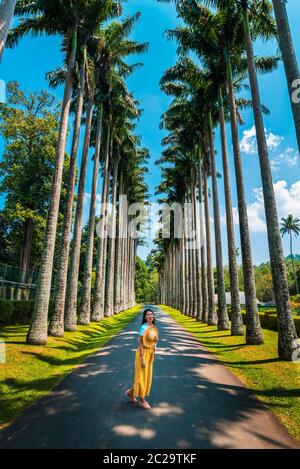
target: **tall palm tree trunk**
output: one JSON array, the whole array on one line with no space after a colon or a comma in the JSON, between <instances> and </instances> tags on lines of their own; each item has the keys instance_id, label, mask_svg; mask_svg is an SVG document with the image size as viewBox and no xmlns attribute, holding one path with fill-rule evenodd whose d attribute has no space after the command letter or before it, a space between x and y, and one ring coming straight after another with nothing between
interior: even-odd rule
<instances>
[{"instance_id":1,"label":"tall palm tree trunk","mask_svg":"<svg viewBox=\"0 0 300 469\"><path fill-rule=\"evenodd\" d=\"M205 213L206 239L207 265L207 273L208 295L208 312L207 325L217 325L217 319L215 309L215 294L214 281L212 261L211 233L210 222L209 199L208 188L208 177L206 171L204 174L204 191Z\"/></svg>"},{"instance_id":2,"label":"tall palm tree trunk","mask_svg":"<svg viewBox=\"0 0 300 469\"><path fill-rule=\"evenodd\" d=\"M98 238L98 247L99 245L96 267L96 281L94 295L94 304L91 319L95 322L99 322L104 316L104 295L103 291L105 286L105 275L106 255L107 237L105 237L106 205L108 199L109 185L109 172L110 150L110 127L108 125L105 156L105 163L103 177L101 204L99 229Z\"/></svg>"},{"instance_id":3,"label":"tall palm tree trunk","mask_svg":"<svg viewBox=\"0 0 300 469\"><path fill-rule=\"evenodd\" d=\"M122 284L122 252L123 244L122 246L123 238L123 216L121 202L121 198L123 195L123 173L121 170L120 176L118 196L119 197L118 210L118 223L117 225L118 231L116 239L116 255L115 278L115 313L120 312L121 294Z\"/></svg>"},{"instance_id":4,"label":"tall palm tree trunk","mask_svg":"<svg viewBox=\"0 0 300 469\"><path fill-rule=\"evenodd\" d=\"M55 294L54 303L54 308L49 326L48 333L53 336L62 337L64 333L64 312L66 292L67 283L68 265L70 246L70 237L72 225L74 194L76 178L77 159L79 143L80 131L84 99L85 77L85 65L83 62L80 72L80 83L78 91L76 114L75 119L69 173L66 201L66 206L64 215L63 230L59 258L58 273L57 273Z\"/></svg>"},{"instance_id":5,"label":"tall palm tree trunk","mask_svg":"<svg viewBox=\"0 0 300 469\"><path fill-rule=\"evenodd\" d=\"M176 243L175 250L175 307L177 310L181 307L179 305L180 303L180 273L179 254L178 256L179 251L179 247L178 243Z\"/></svg>"},{"instance_id":6,"label":"tall palm tree trunk","mask_svg":"<svg viewBox=\"0 0 300 469\"><path fill-rule=\"evenodd\" d=\"M277 25L279 40L279 45L281 50L289 92L294 121L299 152L300 154L300 101L298 97L293 95L297 87L299 89L299 80L300 76L299 72L299 68L292 38L286 7L286 0L273 0L274 11Z\"/></svg>"},{"instance_id":7,"label":"tall palm tree trunk","mask_svg":"<svg viewBox=\"0 0 300 469\"><path fill-rule=\"evenodd\" d=\"M271 266L273 285L277 308L278 326L278 349L279 357L287 360L291 360L294 351L300 349L299 346L289 298L289 291L286 270L278 221L277 210L272 178L267 145L262 114L260 97L256 72L255 68L253 48L250 33L247 8L244 8L244 16L245 38L248 62L248 67L255 123L263 191L268 237Z\"/></svg>"},{"instance_id":8,"label":"tall palm tree trunk","mask_svg":"<svg viewBox=\"0 0 300 469\"><path fill-rule=\"evenodd\" d=\"M177 275L176 266L176 251L175 240L174 243L172 247L172 260L173 278L173 307L176 308L177 293L176 286L176 273Z\"/></svg>"},{"instance_id":9,"label":"tall palm tree trunk","mask_svg":"<svg viewBox=\"0 0 300 469\"><path fill-rule=\"evenodd\" d=\"M186 315L190 314L189 313L190 304L190 300L189 269L189 257L188 236L188 206L185 198L184 211L184 245L185 267L185 276L184 280L185 284L186 299L184 313Z\"/></svg>"},{"instance_id":10,"label":"tall palm tree trunk","mask_svg":"<svg viewBox=\"0 0 300 469\"><path fill-rule=\"evenodd\" d=\"M33 220L29 218L23 224L23 241L21 249L20 258L20 283L26 283L26 274L29 269L31 261L31 249L34 229L34 225Z\"/></svg>"},{"instance_id":11,"label":"tall palm tree trunk","mask_svg":"<svg viewBox=\"0 0 300 469\"><path fill-rule=\"evenodd\" d=\"M195 258L195 276L196 298L197 305L196 312L196 320L201 322L202 318L202 293L201 288L200 267L199 244L199 236L197 219L196 186L196 173L195 176L192 188L193 215L193 225L195 236L195 246L194 250Z\"/></svg>"},{"instance_id":12,"label":"tall palm tree trunk","mask_svg":"<svg viewBox=\"0 0 300 469\"><path fill-rule=\"evenodd\" d=\"M169 260L170 258L170 304L173 308L174 306L174 248L173 250L174 246L172 245L170 245Z\"/></svg>"},{"instance_id":13,"label":"tall palm tree trunk","mask_svg":"<svg viewBox=\"0 0 300 469\"><path fill-rule=\"evenodd\" d=\"M77 313L78 291L79 263L80 263L80 252L82 233L82 224L84 203L85 195L86 177L88 157L88 153L90 144L90 140L94 103L94 99L89 99L86 116L86 124L80 172L75 220L74 226L73 241L68 279L66 303L65 310L64 327L66 331L75 331L77 326Z\"/></svg>"},{"instance_id":14,"label":"tall palm tree trunk","mask_svg":"<svg viewBox=\"0 0 300 469\"><path fill-rule=\"evenodd\" d=\"M293 251L292 236L292 232L290 229L290 252L292 264L293 272L295 280L296 287L296 291L297 295L299 294L299 290L297 274L295 267L294 260Z\"/></svg>"},{"instance_id":15,"label":"tall palm tree trunk","mask_svg":"<svg viewBox=\"0 0 300 469\"><path fill-rule=\"evenodd\" d=\"M184 233L182 233L182 236L180 240L180 255L181 259L180 280L180 287L181 295L180 310L184 313L185 311L186 297L185 270L185 250Z\"/></svg>"},{"instance_id":16,"label":"tall palm tree trunk","mask_svg":"<svg viewBox=\"0 0 300 469\"><path fill-rule=\"evenodd\" d=\"M15 7L16 3L17 0L2 0L1 4L0 5L0 60L1 60L3 52L6 42L8 34L13 17Z\"/></svg>"},{"instance_id":17,"label":"tall palm tree trunk","mask_svg":"<svg viewBox=\"0 0 300 469\"><path fill-rule=\"evenodd\" d=\"M111 226L110 240L109 249L107 263L108 268L107 277L108 277L107 284L105 304L105 312L106 316L113 316L114 294L114 279L115 257L115 249L116 227L116 210L117 194L118 172L120 158L117 150L117 155L114 159L113 175L112 198L112 203ZM129 276L129 282L131 279Z\"/></svg>"},{"instance_id":18,"label":"tall palm tree trunk","mask_svg":"<svg viewBox=\"0 0 300 469\"><path fill-rule=\"evenodd\" d=\"M187 197L188 205L188 240L189 238L188 245L188 274L189 296L189 306L188 315L192 317L194 313L194 306L195 308L194 300L193 277L193 255L191 245L192 241L191 237L192 231L192 213L190 195L190 190L188 187L188 199Z\"/></svg>"},{"instance_id":19,"label":"tall palm tree trunk","mask_svg":"<svg viewBox=\"0 0 300 469\"><path fill-rule=\"evenodd\" d=\"M245 295L246 319L246 339L247 343L260 344L263 340L260 324L256 294L256 289L252 258L252 254L248 222L247 205L244 183L244 179L240 149L238 131L237 117L232 75L231 62L228 57L227 68L227 83L229 104L233 150L235 170L235 176L237 192L239 219L240 238Z\"/></svg>"},{"instance_id":20,"label":"tall palm tree trunk","mask_svg":"<svg viewBox=\"0 0 300 469\"><path fill-rule=\"evenodd\" d=\"M204 217L203 198L203 194L202 169L202 165L201 160L199 157L198 168L198 179L199 201L199 206L200 212L199 216L200 220L200 246L201 268L201 277L202 301L202 316L201 321L206 323L208 318L208 301L207 278L207 274L206 251L206 243L204 227L205 225Z\"/></svg>"},{"instance_id":21,"label":"tall palm tree trunk","mask_svg":"<svg viewBox=\"0 0 300 469\"><path fill-rule=\"evenodd\" d=\"M123 210L125 211L122 214L122 228L121 249L121 260L120 291L120 307L121 311L125 309L125 303L124 299L125 285L126 280L125 275L126 252L126 243L127 233L128 233L126 221L127 221L127 210ZM123 184L123 188L122 191L124 192L125 191L125 187Z\"/></svg>"},{"instance_id":22,"label":"tall palm tree trunk","mask_svg":"<svg viewBox=\"0 0 300 469\"><path fill-rule=\"evenodd\" d=\"M214 222L215 242L216 254L217 276L218 311L218 330L229 330L230 328L229 320L227 312L226 301L224 277L221 234L220 223L220 218L218 196L217 181L215 161L214 138L212 124L211 114L209 114L209 128L210 150L211 161L212 177L213 200L214 216Z\"/></svg>"},{"instance_id":23,"label":"tall palm tree trunk","mask_svg":"<svg viewBox=\"0 0 300 469\"><path fill-rule=\"evenodd\" d=\"M125 305L124 309L128 309L129 299L129 271L130 273L129 264L130 260L129 253L129 251L130 234L127 230L127 236L125 244L126 244L125 255L125 290ZM128 216L127 225L128 226L131 220L131 216Z\"/></svg>"},{"instance_id":24,"label":"tall palm tree trunk","mask_svg":"<svg viewBox=\"0 0 300 469\"><path fill-rule=\"evenodd\" d=\"M132 307L136 304L135 297L135 282L136 262L136 257L137 243L137 239L133 238L131 241L132 247L132 265L131 284L131 303L130 307Z\"/></svg>"},{"instance_id":25,"label":"tall palm tree trunk","mask_svg":"<svg viewBox=\"0 0 300 469\"><path fill-rule=\"evenodd\" d=\"M127 293L128 295L126 308L127 310L130 306L131 287L131 282L132 264L132 257L131 244L132 240L130 236L128 239L128 284Z\"/></svg>"},{"instance_id":26,"label":"tall palm tree trunk","mask_svg":"<svg viewBox=\"0 0 300 469\"><path fill-rule=\"evenodd\" d=\"M122 265L122 276L123 280L122 289L122 310L126 310L126 300L127 280L127 269L128 261L127 257L128 253L127 248L127 239L129 235L128 230L128 215L129 214L125 213L124 222L124 237L123 244Z\"/></svg>"},{"instance_id":27,"label":"tall palm tree trunk","mask_svg":"<svg viewBox=\"0 0 300 469\"><path fill-rule=\"evenodd\" d=\"M98 115L95 149L93 173L92 186L90 205L90 209L88 226L87 245L82 293L82 299L79 316L79 324L86 325L90 323L91 315L91 300L92 280L93 262L94 242L95 220L95 214L97 191L98 182L99 162L101 146L102 134L103 106L101 103Z\"/></svg>"},{"instance_id":28,"label":"tall palm tree trunk","mask_svg":"<svg viewBox=\"0 0 300 469\"><path fill-rule=\"evenodd\" d=\"M232 206L231 191L228 160L227 144L226 137L225 122L222 91L219 86L219 117L221 138L223 171L226 214L226 221L228 245L229 269L230 280L231 302L231 335L243 335L244 333L243 322L241 312L239 293L238 268L236 254L236 248L234 234L234 227Z\"/></svg>"},{"instance_id":29,"label":"tall palm tree trunk","mask_svg":"<svg viewBox=\"0 0 300 469\"><path fill-rule=\"evenodd\" d=\"M178 244L174 244L174 285L174 308L178 309L178 266L177 249L177 245ZM175 243L175 241L173 242Z\"/></svg>"},{"instance_id":30,"label":"tall palm tree trunk","mask_svg":"<svg viewBox=\"0 0 300 469\"><path fill-rule=\"evenodd\" d=\"M52 273L56 236L58 215L62 182L63 166L64 161L70 104L73 81L73 70L75 65L77 45L77 27L72 34L72 44L70 56L68 62L64 93L56 151L55 168L54 176L52 184L50 203L48 211L48 216L41 259L32 321L27 336L27 343L38 345L43 345L47 343L48 314L51 286Z\"/></svg>"}]
</instances>

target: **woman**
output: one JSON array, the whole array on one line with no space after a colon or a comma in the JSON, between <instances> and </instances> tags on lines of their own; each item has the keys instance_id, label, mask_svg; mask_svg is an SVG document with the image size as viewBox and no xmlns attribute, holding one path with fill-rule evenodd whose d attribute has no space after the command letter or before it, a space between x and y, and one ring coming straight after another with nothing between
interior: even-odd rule
<instances>
[{"instance_id":1,"label":"woman","mask_svg":"<svg viewBox=\"0 0 300 469\"><path fill-rule=\"evenodd\" d=\"M136 403L139 396L139 405L144 409L151 409L150 404L145 400L145 396L149 396L152 382L153 365L155 350L155 346L158 339L158 331L155 325L154 313L151 309L146 308L143 313L143 317L142 324L139 331L139 345L135 357L135 369L133 386L125 393L132 402Z\"/></svg>"}]
</instances>

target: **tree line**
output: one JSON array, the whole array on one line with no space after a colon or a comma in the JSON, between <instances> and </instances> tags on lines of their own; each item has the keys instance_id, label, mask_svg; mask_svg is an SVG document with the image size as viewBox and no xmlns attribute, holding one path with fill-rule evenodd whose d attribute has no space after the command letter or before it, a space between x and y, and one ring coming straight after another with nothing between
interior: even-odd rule
<instances>
[{"instance_id":1,"label":"tree line","mask_svg":"<svg viewBox=\"0 0 300 469\"><path fill-rule=\"evenodd\" d=\"M181 240L157 238L157 253L160 264L161 302L173 306L209 325L217 325L219 330L231 330L232 335L244 335L239 292L239 282L232 205L232 182L229 171L228 136L226 130L226 122L230 123L235 175L235 188L237 193L240 240L246 308L246 344L262 344L263 338L259 316L247 210L243 168L238 133L238 128L242 121L241 111L246 108L252 108L255 127L266 221L271 271L271 278L278 316L278 353L280 358L290 360L299 347L289 296L289 288L274 191L263 115L270 111L261 103L258 75L272 72L277 66L280 56L259 57L254 54L253 43L260 38L265 41L278 38L290 88L291 81L300 78L296 72L294 51L291 42L284 1L273 1L277 20L273 16L273 10L271 1L251 0L213 0L207 1L184 0L175 2L178 14L183 24L167 32L167 37L177 42L177 63L165 72L161 80L161 89L172 98L171 104L162 117L161 126L169 132L163 140L164 150L157 163L162 165L163 182L157 187L157 193L165 195L163 201L184 203L190 202L192 209L184 211L183 224L185 235ZM225 200L231 300L231 324L228 314L225 295L224 264L222 250L218 188L215 158L215 133L218 128L221 138L223 177ZM212 192L217 282L216 289L218 301L216 310L213 274L209 197ZM186 249L191 230L201 239L201 249ZM294 112L296 133L299 137L298 123L299 110L291 95L291 102ZM251 99L246 99L242 94L245 78L249 78ZM200 203L200 211L196 207L197 196ZM212 190L208 189L211 178ZM200 219L200 230L196 230Z\"/></svg>"},{"instance_id":2,"label":"tree line","mask_svg":"<svg viewBox=\"0 0 300 469\"><path fill-rule=\"evenodd\" d=\"M47 75L51 87L63 86L64 91L58 117L51 112L52 98L44 92L44 103L40 96L35 96L34 116L19 102L10 102L2 106L2 112L23 113L33 121L30 135L27 121L22 137L18 128L15 135L5 134L8 122L4 120L3 135L7 137L4 158L1 168L4 176L4 191L11 178L10 157L18 159L19 187L11 190L6 206L11 202L16 210L14 194L18 193L20 213L12 213L22 230L20 265L23 271L27 269L33 247L31 242L39 209L39 191L43 189L42 179L36 186L27 178L22 179L21 153L33 164L51 163L51 185L47 179L47 206L42 207L40 216L46 218L39 261L39 269L33 317L27 336L28 344L46 344L48 334L59 337L66 331L74 331L78 324L87 324L126 309L135 304L134 278L135 274L135 261L138 239L126 236L131 217L119 210L119 201L122 194L127 194L128 203L144 202L147 197L147 186L145 182L149 152L143 147L135 131L137 121L141 113L140 104L127 87L127 78L142 64L138 63L129 64L126 59L130 56L145 53L149 44L131 40L130 35L141 14L117 20L122 14L122 2L109 0L98 1L94 0L60 1L21 0L16 2L2 2L2 19L7 27L1 30L0 44L15 47L25 35L60 35L64 64ZM90 148L93 148L93 171L88 220L84 239L85 251L80 297L78 292L83 236L83 211L86 193L87 166ZM34 119L41 118L44 110L49 120L54 119L51 130L41 134ZM84 128L83 145L78 180L78 190L75 197L78 155L82 125ZM49 317L49 302L54 267L56 271L55 277L53 314ZM101 200L100 232L96 237L96 200ZM72 133L71 156L66 156L66 148L68 127ZM13 10L18 24L8 32ZM99 174L102 178L102 194L97 194ZM37 149L44 145L45 149L38 161ZM15 86L15 91L26 102L26 96ZM13 148L16 140L20 141L20 152ZM34 181L41 176L36 166ZM51 137L51 142L37 141ZM26 186L21 200L22 184ZM110 202L111 210L104 206ZM93 282L93 269L97 274ZM71 114L75 121L70 125ZM107 224L111 232L108 237Z\"/></svg>"}]
</instances>

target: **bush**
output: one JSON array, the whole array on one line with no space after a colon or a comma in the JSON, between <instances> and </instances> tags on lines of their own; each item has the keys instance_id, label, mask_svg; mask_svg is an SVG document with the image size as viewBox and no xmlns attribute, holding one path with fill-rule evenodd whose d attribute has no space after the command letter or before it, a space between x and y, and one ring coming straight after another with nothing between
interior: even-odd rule
<instances>
[{"instance_id":1,"label":"bush","mask_svg":"<svg viewBox=\"0 0 300 469\"><path fill-rule=\"evenodd\" d=\"M262 328L263 328L274 331L278 331L277 314L276 310L265 310L263 313L262 311L260 315L260 320ZM294 317L294 321L298 337L300 337L300 317ZM244 324L246 324L246 313L243 309L242 314ZM229 318L231 319L231 311L228 311Z\"/></svg>"},{"instance_id":2,"label":"bush","mask_svg":"<svg viewBox=\"0 0 300 469\"><path fill-rule=\"evenodd\" d=\"M0 324L16 325L17 324L29 324L31 320L34 307L34 301L19 301L0 299ZM50 302L50 315L53 308L53 302Z\"/></svg>"},{"instance_id":3,"label":"bush","mask_svg":"<svg viewBox=\"0 0 300 469\"><path fill-rule=\"evenodd\" d=\"M295 315L300 316L300 302L291 301L291 304L293 312Z\"/></svg>"},{"instance_id":4,"label":"bush","mask_svg":"<svg viewBox=\"0 0 300 469\"><path fill-rule=\"evenodd\" d=\"M278 327L277 316L276 312L272 312L272 314L260 314L260 320L262 328L268 329L269 330L278 331ZM298 318L299 317L295 318L294 317L294 321L298 337L300 337L300 317ZM246 315L246 314L243 310L242 314L244 323L245 325Z\"/></svg>"},{"instance_id":5,"label":"bush","mask_svg":"<svg viewBox=\"0 0 300 469\"><path fill-rule=\"evenodd\" d=\"M13 316L14 308L14 303L13 301L1 299L0 302L0 323L9 324L11 323L11 320Z\"/></svg>"},{"instance_id":6,"label":"bush","mask_svg":"<svg viewBox=\"0 0 300 469\"><path fill-rule=\"evenodd\" d=\"M297 294L290 297L290 298L292 302L300 303L300 294Z\"/></svg>"}]
</instances>

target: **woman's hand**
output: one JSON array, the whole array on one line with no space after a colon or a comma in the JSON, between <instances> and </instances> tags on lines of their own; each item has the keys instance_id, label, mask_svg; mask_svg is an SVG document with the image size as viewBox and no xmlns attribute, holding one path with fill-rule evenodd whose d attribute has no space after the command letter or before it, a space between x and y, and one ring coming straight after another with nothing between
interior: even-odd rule
<instances>
[{"instance_id":1,"label":"woman's hand","mask_svg":"<svg viewBox=\"0 0 300 469\"><path fill-rule=\"evenodd\" d=\"M141 358L141 364L142 368L145 368L146 367L146 363L144 358Z\"/></svg>"},{"instance_id":2,"label":"woman's hand","mask_svg":"<svg viewBox=\"0 0 300 469\"><path fill-rule=\"evenodd\" d=\"M154 341L157 342L158 340L158 336L156 334L154 337Z\"/></svg>"}]
</instances>

